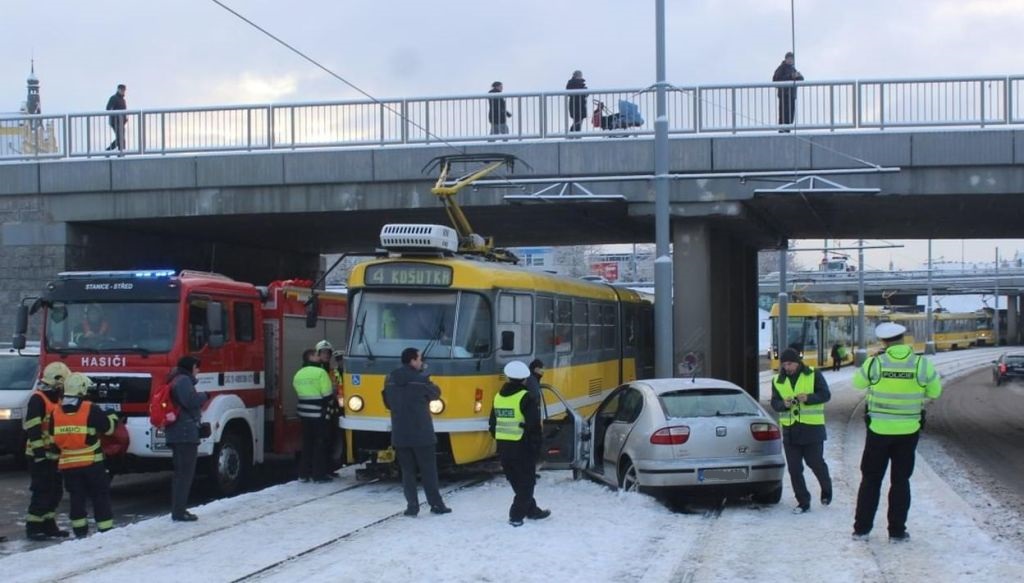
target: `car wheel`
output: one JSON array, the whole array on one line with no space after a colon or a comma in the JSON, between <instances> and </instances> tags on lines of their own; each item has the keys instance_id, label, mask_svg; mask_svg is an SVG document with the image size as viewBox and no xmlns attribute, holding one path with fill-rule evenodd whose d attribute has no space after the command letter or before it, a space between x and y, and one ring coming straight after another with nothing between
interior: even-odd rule
<instances>
[{"instance_id":1,"label":"car wheel","mask_svg":"<svg viewBox=\"0 0 1024 583\"><path fill-rule=\"evenodd\" d=\"M775 484L774 488L766 492L756 493L752 496L753 501L760 504L777 504L781 501L783 488L781 480Z\"/></svg>"},{"instance_id":2,"label":"car wheel","mask_svg":"<svg viewBox=\"0 0 1024 583\"><path fill-rule=\"evenodd\" d=\"M637 469L631 460L625 458L622 463L623 468L620 473L619 484L620 489L627 492L640 492L640 487Z\"/></svg>"},{"instance_id":3,"label":"car wheel","mask_svg":"<svg viewBox=\"0 0 1024 583\"><path fill-rule=\"evenodd\" d=\"M245 486L251 472L252 460L249 444L241 432L233 430L226 430L221 440L216 446L210 460L210 479L215 490L220 496L231 496L238 493Z\"/></svg>"}]
</instances>

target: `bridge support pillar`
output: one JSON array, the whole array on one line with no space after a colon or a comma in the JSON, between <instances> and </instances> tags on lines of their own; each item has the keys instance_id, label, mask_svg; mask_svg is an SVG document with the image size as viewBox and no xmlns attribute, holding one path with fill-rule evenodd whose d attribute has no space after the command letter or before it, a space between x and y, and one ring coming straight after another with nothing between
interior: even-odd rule
<instances>
[{"instance_id":1,"label":"bridge support pillar","mask_svg":"<svg viewBox=\"0 0 1024 583\"><path fill-rule=\"evenodd\" d=\"M696 374L728 380L742 387L757 398L759 393L758 376L757 284L757 249L708 222L695 220L673 222L674 325L676 374L683 377L692 374L690 364L696 364Z\"/></svg>"},{"instance_id":2,"label":"bridge support pillar","mask_svg":"<svg viewBox=\"0 0 1024 583\"><path fill-rule=\"evenodd\" d=\"M1015 295L1007 295L1007 345L1015 345L1019 343L1018 335L1019 313L1018 304L1019 300L1019 296Z\"/></svg>"}]
</instances>

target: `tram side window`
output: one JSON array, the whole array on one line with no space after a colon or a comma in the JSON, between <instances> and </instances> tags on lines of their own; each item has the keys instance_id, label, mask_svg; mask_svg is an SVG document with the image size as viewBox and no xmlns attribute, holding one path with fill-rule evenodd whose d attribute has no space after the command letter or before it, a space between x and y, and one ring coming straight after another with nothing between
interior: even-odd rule
<instances>
[{"instance_id":1,"label":"tram side window","mask_svg":"<svg viewBox=\"0 0 1024 583\"><path fill-rule=\"evenodd\" d=\"M558 299L556 302L556 351L563 353L572 351L573 330L572 319L573 314L572 301L568 299Z\"/></svg>"},{"instance_id":2,"label":"tram side window","mask_svg":"<svg viewBox=\"0 0 1024 583\"><path fill-rule=\"evenodd\" d=\"M509 332L512 336L513 346L512 351L504 351L508 354L515 355L527 355L532 353L533 337L532 331L533 315L533 300L531 296L524 294L501 293L498 300L498 332L499 342L504 343L503 339Z\"/></svg>"},{"instance_id":3,"label":"tram side window","mask_svg":"<svg viewBox=\"0 0 1024 583\"><path fill-rule=\"evenodd\" d=\"M601 306L603 348L608 349L614 349L616 345L617 327L617 313L616 306L611 304Z\"/></svg>"},{"instance_id":4,"label":"tram side window","mask_svg":"<svg viewBox=\"0 0 1024 583\"><path fill-rule=\"evenodd\" d=\"M623 316L622 328L623 338L623 346L631 348L636 347L637 341L636 335L637 315L637 307L629 304L623 304L622 310Z\"/></svg>"},{"instance_id":5,"label":"tram side window","mask_svg":"<svg viewBox=\"0 0 1024 583\"><path fill-rule=\"evenodd\" d=\"M208 342L210 332L206 325L207 319L207 312L208 306L212 303L221 304L221 323L222 329L227 336L228 332L228 315L227 310L224 310L221 302L213 302L207 299L195 298L190 300L189 309L188 335L189 347L190 351L196 351L200 350L206 346Z\"/></svg>"},{"instance_id":6,"label":"tram side window","mask_svg":"<svg viewBox=\"0 0 1024 583\"><path fill-rule=\"evenodd\" d=\"M254 340L254 311L253 304L246 302L237 302L233 304L234 324L234 337L236 341L243 342L250 342Z\"/></svg>"},{"instance_id":7,"label":"tram side window","mask_svg":"<svg viewBox=\"0 0 1024 583\"><path fill-rule=\"evenodd\" d=\"M554 299L543 297L536 297L536 325L535 329L536 341L536 351L539 353L546 353L553 352L555 348L554 323Z\"/></svg>"},{"instance_id":8,"label":"tram side window","mask_svg":"<svg viewBox=\"0 0 1024 583\"><path fill-rule=\"evenodd\" d=\"M597 303L590 303L589 308L589 345L591 350L596 351L602 349L602 337L601 310L601 304Z\"/></svg>"},{"instance_id":9,"label":"tram side window","mask_svg":"<svg viewBox=\"0 0 1024 583\"><path fill-rule=\"evenodd\" d=\"M573 301L573 345L574 349L577 354L584 352L588 349L589 339L588 323L589 303L578 299Z\"/></svg>"}]
</instances>

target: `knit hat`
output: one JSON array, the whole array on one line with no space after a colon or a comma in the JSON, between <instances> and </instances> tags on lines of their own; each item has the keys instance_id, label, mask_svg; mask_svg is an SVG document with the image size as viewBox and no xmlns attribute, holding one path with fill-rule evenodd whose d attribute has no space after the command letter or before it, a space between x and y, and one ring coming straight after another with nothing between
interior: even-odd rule
<instances>
[{"instance_id":1,"label":"knit hat","mask_svg":"<svg viewBox=\"0 0 1024 583\"><path fill-rule=\"evenodd\" d=\"M800 363L801 359L799 354L796 349L790 348L786 348L782 353L780 357L780 362L784 363L789 362Z\"/></svg>"},{"instance_id":2,"label":"knit hat","mask_svg":"<svg viewBox=\"0 0 1024 583\"><path fill-rule=\"evenodd\" d=\"M200 359L190 355L182 357L177 364L178 368L182 369L191 373L194 367L200 365L201 363Z\"/></svg>"}]
</instances>

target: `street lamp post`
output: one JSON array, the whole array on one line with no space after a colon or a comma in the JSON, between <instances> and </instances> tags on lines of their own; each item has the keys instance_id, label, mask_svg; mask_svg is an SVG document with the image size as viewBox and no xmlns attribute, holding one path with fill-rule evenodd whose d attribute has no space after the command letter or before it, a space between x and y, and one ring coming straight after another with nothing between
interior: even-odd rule
<instances>
[{"instance_id":1,"label":"street lamp post","mask_svg":"<svg viewBox=\"0 0 1024 583\"><path fill-rule=\"evenodd\" d=\"M787 265L788 243L784 243L779 251L779 289L777 305L778 305L778 327L776 340L778 356L788 347L788 296L786 291L787 287Z\"/></svg>"},{"instance_id":2,"label":"street lamp post","mask_svg":"<svg viewBox=\"0 0 1024 583\"><path fill-rule=\"evenodd\" d=\"M994 346L1000 346L1000 325L999 302L999 250L997 246L995 252L995 264L994 287L994 300L995 306L993 322L994 324Z\"/></svg>"},{"instance_id":3,"label":"street lamp post","mask_svg":"<svg viewBox=\"0 0 1024 583\"><path fill-rule=\"evenodd\" d=\"M925 331L926 335L925 354L935 354L935 349L933 325L932 294L932 240L928 239L927 293L927 301Z\"/></svg>"},{"instance_id":4,"label":"street lamp post","mask_svg":"<svg viewBox=\"0 0 1024 583\"><path fill-rule=\"evenodd\" d=\"M861 366L867 357L865 327L866 323L865 316L864 283L864 242L861 238L858 243L858 320L857 347L855 353L855 366Z\"/></svg>"},{"instance_id":5,"label":"street lamp post","mask_svg":"<svg viewBox=\"0 0 1024 583\"><path fill-rule=\"evenodd\" d=\"M656 0L656 108L654 149L655 193L655 238L656 242L655 279L655 373L658 378L672 378L674 351L672 306L673 302L672 281L672 265L669 248L670 225L669 221L668 128L666 105L665 8L665 0Z\"/></svg>"}]
</instances>

